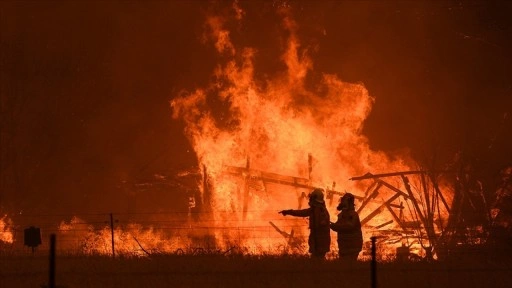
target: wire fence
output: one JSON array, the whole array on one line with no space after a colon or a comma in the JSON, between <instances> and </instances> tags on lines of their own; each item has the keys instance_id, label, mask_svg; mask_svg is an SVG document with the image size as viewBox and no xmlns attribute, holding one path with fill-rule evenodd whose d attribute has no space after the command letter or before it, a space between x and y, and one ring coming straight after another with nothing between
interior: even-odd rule
<instances>
[{"instance_id":1,"label":"wire fence","mask_svg":"<svg viewBox=\"0 0 512 288\"><path fill-rule=\"evenodd\" d=\"M1 251L15 254L44 253L48 250L47 235L56 234L59 241L59 249L71 253L92 253L105 254L110 253L113 249L119 253L141 253L141 250L166 253L197 253L197 251L214 251L237 248L249 251L248 245L255 246L251 250L265 251L275 253L276 250L285 250L289 240L283 234L288 233L295 233L293 237L295 242L307 243L307 220L303 219L291 220L283 217L267 218L262 220L218 219L211 219L212 215L208 213L170 212L160 212L158 213L113 213L81 214L56 214L18 215L0 231L0 239L12 239L12 241L0 241ZM26 230L32 226L40 231L41 243L35 247L26 246Z\"/></svg>"},{"instance_id":2,"label":"wire fence","mask_svg":"<svg viewBox=\"0 0 512 288\"><path fill-rule=\"evenodd\" d=\"M147 255L156 253L177 254L231 253L252 254L308 254L308 218L284 217L273 211L247 211L261 215L271 215L262 219L243 219L238 213L216 211L215 217L212 213L194 213L186 211L181 212L111 213L51 214L31 214L17 215L8 221L4 218L3 230L0 231L0 251L5 254L24 255L47 253L49 235L56 234L59 244L57 248L61 253L71 254L130 255ZM376 231L363 226L365 245L359 258L370 257L370 236L376 233L386 233L378 240L379 259L396 257L397 249L404 237L409 237L408 241L412 242L416 241L416 250L421 250L421 245L413 231L395 231L384 229ZM41 244L34 246L27 245L25 230L30 227L36 227L40 230ZM336 235L332 230L330 257L336 257L337 252ZM479 245L464 247L464 251L473 255L481 253ZM465 238L466 242L479 243L473 239ZM409 252L415 253L413 245Z\"/></svg>"}]
</instances>

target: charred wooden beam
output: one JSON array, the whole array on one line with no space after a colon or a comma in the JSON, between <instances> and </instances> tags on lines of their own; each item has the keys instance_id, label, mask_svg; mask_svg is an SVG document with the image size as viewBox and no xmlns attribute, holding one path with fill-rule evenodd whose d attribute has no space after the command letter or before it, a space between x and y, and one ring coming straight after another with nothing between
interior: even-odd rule
<instances>
[{"instance_id":1,"label":"charred wooden beam","mask_svg":"<svg viewBox=\"0 0 512 288\"><path fill-rule=\"evenodd\" d=\"M318 187L311 185L310 180L305 178L290 176L283 175L275 173L267 172L255 169L237 167L235 166L224 166L224 171L229 174L237 176L256 178L261 180L264 182L290 186L297 188L302 188L310 191ZM333 189L326 189L326 198L332 197L334 195L344 195L346 192L337 191ZM355 199L361 200L365 197L354 195Z\"/></svg>"},{"instance_id":2,"label":"charred wooden beam","mask_svg":"<svg viewBox=\"0 0 512 288\"><path fill-rule=\"evenodd\" d=\"M369 172L362 176L358 176L350 178L349 180L354 180L352 181L358 180L373 179L380 178L397 176L413 174L422 174L427 172L425 171L418 170L416 171L409 171L395 172L389 173L375 174L369 173Z\"/></svg>"},{"instance_id":3,"label":"charred wooden beam","mask_svg":"<svg viewBox=\"0 0 512 288\"><path fill-rule=\"evenodd\" d=\"M298 200L298 206L297 206L299 210L302 209L302 205L304 201L304 199L307 199L308 197L305 192L302 192L299 196L297 200Z\"/></svg>"},{"instance_id":4,"label":"charred wooden beam","mask_svg":"<svg viewBox=\"0 0 512 288\"><path fill-rule=\"evenodd\" d=\"M394 219L400 226L401 228L405 230L405 226L404 228L402 221L396 214L393 210L391 205L392 204L388 202L390 201L386 202L385 203L385 204L390 213ZM402 209L404 208L399 206L400 209Z\"/></svg>"},{"instance_id":5,"label":"charred wooden beam","mask_svg":"<svg viewBox=\"0 0 512 288\"><path fill-rule=\"evenodd\" d=\"M373 190L376 185L378 185L379 182L375 180L370 185L370 187L369 185L365 192L365 197L371 192L369 191L373 191Z\"/></svg>"},{"instance_id":6,"label":"charred wooden beam","mask_svg":"<svg viewBox=\"0 0 512 288\"><path fill-rule=\"evenodd\" d=\"M224 171L230 174L238 176L241 175L243 176L246 175L250 177L259 178L264 181L273 183L278 184L287 185L299 188L314 189L310 184L310 180L305 178L290 176L281 175L276 173L272 173L254 169L244 168L232 166L224 166Z\"/></svg>"},{"instance_id":7,"label":"charred wooden beam","mask_svg":"<svg viewBox=\"0 0 512 288\"><path fill-rule=\"evenodd\" d=\"M379 180L379 182L381 182L383 186L385 186L391 190L394 191L399 194L406 199L410 198L409 197L406 193L400 190L388 183L382 180Z\"/></svg>"},{"instance_id":8,"label":"charred wooden beam","mask_svg":"<svg viewBox=\"0 0 512 288\"><path fill-rule=\"evenodd\" d=\"M292 229L290 233L288 233L282 230L273 223L274 222L269 221L269 224L281 235L286 239L288 245L293 248L296 249L300 249L300 248L302 241L301 239L297 239L294 235L294 230Z\"/></svg>"},{"instance_id":9,"label":"charred wooden beam","mask_svg":"<svg viewBox=\"0 0 512 288\"><path fill-rule=\"evenodd\" d=\"M293 237L293 235L282 230L273 223L274 222L269 221L269 224L280 234L285 238L287 239L291 237L292 235Z\"/></svg>"},{"instance_id":10,"label":"charred wooden beam","mask_svg":"<svg viewBox=\"0 0 512 288\"><path fill-rule=\"evenodd\" d=\"M243 220L247 219L246 218L248 208L249 198L249 194L250 186L249 188L250 180L250 175L244 174L244 184L243 209ZM246 171L249 171L250 169L250 160L251 159L247 158L246 165Z\"/></svg>"},{"instance_id":11,"label":"charred wooden beam","mask_svg":"<svg viewBox=\"0 0 512 288\"><path fill-rule=\"evenodd\" d=\"M382 185L382 183L378 183L374 190L366 197L365 198L361 204L357 211L357 213L360 213L365 206L373 199L377 197L378 193L378 191Z\"/></svg>"},{"instance_id":12,"label":"charred wooden beam","mask_svg":"<svg viewBox=\"0 0 512 288\"><path fill-rule=\"evenodd\" d=\"M207 212L210 213L212 209L211 208L212 202L211 204L212 197L211 184L206 165L203 165L203 196L204 197L200 198L199 205L203 210L203 212Z\"/></svg>"},{"instance_id":13,"label":"charred wooden beam","mask_svg":"<svg viewBox=\"0 0 512 288\"><path fill-rule=\"evenodd\" d=\"M392 223L393 223L393 220L389 220L389 221L383 223L379 225L374 227L375 229L379 229L383 227Z\"/></svg>"},{"instance_id":14,"label":"charred wooden beam","mask_svg":"<svg viewBox=\"0 0 512 288\"><path fill-rule=\"evenodd\" d=\"M329 206L332 206L333 201L334 197L335 194L336 196L335 190L334 190L336 185L336 181L335 183L334 181L331 187L331 189L328 189L326 200L327 198L329 201Z\"/></svg>"},{"instance_id":15,"label":"charred wooden beam","mask_svg":"<svg viewBox=\"0 0 512 288\"><path fill-rule=\"evenodd\" d=\"M376 209L371 213L364 218L361 222L361 226L365 224L374 217L378 214L380 213L383 208L388 207L388 205L400 196L402 195L400 193L396 193L395 195L390 198L382 204ZM392 213L393 215L393 212L394 211L390 210Z\"/></svg>"},{"instance_id":16,"label":"charred wooden beam","mask_svg":"<svg viewBox=\"0 0 512 288\"><path fill-rule=\"evenodd\" d=\"M441 192L441 191L437 183L432 175L429 175L434 188L436 192L436 196L438 196L441 200L444 206L448 213L450 213L450 209L449 205L448 205L446 200Z\"/></svg>"},{"instance_id":17,"label":"charred wooden beam","mask_svg":"<svg viewBox=\"0 0 512 288\"><path fill-rule=\"evenodd\" d=\"M420 219L421 223L426 226L426 223L425 218L416 199L415 198L411 189L410 186L408 178L403 175L402 174L402 179L404 183L404 185L409 195L410 199L414 206L416 211L417 212Z\"/></svg>"}]
</instances>

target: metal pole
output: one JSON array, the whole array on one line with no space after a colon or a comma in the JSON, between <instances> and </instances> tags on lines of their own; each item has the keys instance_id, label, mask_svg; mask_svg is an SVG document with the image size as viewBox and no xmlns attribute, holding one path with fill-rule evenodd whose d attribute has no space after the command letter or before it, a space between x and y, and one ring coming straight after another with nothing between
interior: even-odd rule
<instances>
[{"instance_id":1,"label":"metal pole","mask_svg":"<svg viewBox=\"0 0 512 288\"><path fill-rule=\"evenodd\" d=\"M376 268L377 264L376 257L376 238L378 237L372 236L371 239L372 246L371 249L371 258L372 256L371 265L371 282L372 288L376 288L377 287Z\"/></svg>"},{"instance_id":2,"label":"metal pole","mask_svg":"<svg viewBox=\"0 0 512 288\"><path fill-rule=\"evenodd\" d=\"M110 213L110 218L111 234L112 250L112 257L115 258L115 254L114 239L114 230L113 215L114 214Z\"/></svg>"},{"instance_id":3,"label":"metal pole","mask_svg":"<svg viewBox=\"0 0 512 288\"><path fill-rule=\"evenodd\" d=\"M51 233L50 238L50 247L49 266L49 280L48 287L51 288L55 288L55 255L56 239L56 235Z\"/></svg>"}]
</instances>

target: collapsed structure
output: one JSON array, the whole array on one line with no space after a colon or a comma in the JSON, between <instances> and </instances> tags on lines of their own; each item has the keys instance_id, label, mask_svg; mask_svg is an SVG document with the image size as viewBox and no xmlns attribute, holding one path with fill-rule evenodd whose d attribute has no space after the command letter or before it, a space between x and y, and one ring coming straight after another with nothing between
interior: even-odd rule
<instances>
[{"instance_id":1,"label":"collapsed structure","mask_svg":"<svg viewBox=\"0 0 512 288\"><path fill-rule=\"evenodd\" d=\"M512 191L511 174L512 168L503 171L503 182L497 191L495 199L488 204L481 184L466 168L459 171L428 171L424 170L393 172L380 174L368 174L353 177L349 180L362 182L367 188L363 194L356 195L356 210L360 214L368 249L370 235L378 237L378 242L394 253L397 260L429 259L445 259L452 256L457 256L468 247L486 249L490 247L502 249L508 245L511 233L512 213ZM223 173L241 180L240 192L243 194L242 219L246 219L251 197L260 193L281 193L275 187L284 186L293 188L296 194L297 208L301 209L308 192L315 188L310 179L273 173L251 168L249 158L245 167L224 166ZM293 251L302 251L304 244L303 236L297 234L293 228L288 231L269 220L268 224L283 238ZM205 167L203 167L203 188L202 199L194 199L193 203L202 203L202 210L211 210L208 204L213 194L213 185ZM331 187L325 187L328 208L333 207L333 203L347 192L336 189L334 181ZM441 182L448 178L454 180L453 187ZM308 160L309 173L312 169L310 153Z\"/></svg>"}]
</instances>

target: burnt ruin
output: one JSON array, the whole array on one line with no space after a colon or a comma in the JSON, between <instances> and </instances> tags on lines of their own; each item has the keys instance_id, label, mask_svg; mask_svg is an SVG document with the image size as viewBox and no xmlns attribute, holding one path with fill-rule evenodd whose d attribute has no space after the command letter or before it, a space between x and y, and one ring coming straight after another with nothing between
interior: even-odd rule
<instances>
[{"instance_id":1,"label":"burnt ruin","mask_svg":"<svg viewBox=\"0 0 512 288\"><path fill-rule=\"evenodd\" d=\"M380 245L396 245L395 260L400 261L411 261L420 259L431 260L442 260L457 257L469 250L485 254L489 249L502 251L510 246L511 235L509 226L512 221L512 196L511 167L502 171L502 181L491 201L488 201L481 184L468 168L457 171L431 171L425 170L405 171L376 174L369 173L349 179L353 181L358 181L367 187L363 195L355 195L357 212L360 213L363 230L371 230ZM245 167L224 166L223 173L240 178L244 184L240 189L244 199L242 215L245 220L249 206L250 198L253 193L275 193L275 185L291 186L297 193L297 209L302 209L308 192L315 188L311 179L284 175L251 168L249 158ZM291 251L304 251L304 239L296 235L295 230L286 231L271 221L269 225L284 238ZM207 205L213 192L213 183L203 166L202 197L194 197L194 203L201 203L202 212L212 209ZM331 186L325 188L328 207L332 207L334 200L342 196L346 191L335 190L336 181ZM448 180L453 180L452 190L442 190ZM310 153L308 163L310 175L312 170ZM420 249L411 249L413 245L419 245ZM367 249L370 239L365 239Z\"/></svg>"}]
</instances>

